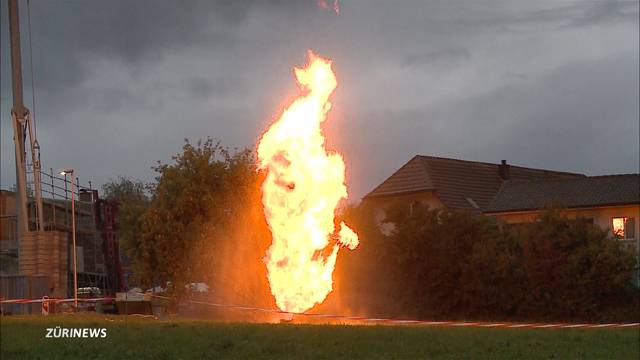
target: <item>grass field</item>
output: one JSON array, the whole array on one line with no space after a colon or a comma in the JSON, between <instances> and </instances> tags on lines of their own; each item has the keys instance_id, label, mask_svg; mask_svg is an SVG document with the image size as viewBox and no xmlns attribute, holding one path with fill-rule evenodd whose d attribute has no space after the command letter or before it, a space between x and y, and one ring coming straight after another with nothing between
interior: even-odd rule
<instances>
[{"instance_id":1,"label":"grass field","mask_svg":"<svg viewBox=\"0 0 640 360\"><path fill-rule=\"evenodd\" d=\"M392 326L304 325L282 324L246 324L180 320L170 321L129 318L125 322L123 317L53 315L45 319L41 317L0 317L0 355L1 360L18 359L123 359L127 358L146 359L260 359L349 359L354 358L377 359L515 359L640 359L640 334L637 328L615 329L499 329ZM46 328L56 327L68 328L107 328L107 338L45 338Z\"/></svg>"}]
</instances>

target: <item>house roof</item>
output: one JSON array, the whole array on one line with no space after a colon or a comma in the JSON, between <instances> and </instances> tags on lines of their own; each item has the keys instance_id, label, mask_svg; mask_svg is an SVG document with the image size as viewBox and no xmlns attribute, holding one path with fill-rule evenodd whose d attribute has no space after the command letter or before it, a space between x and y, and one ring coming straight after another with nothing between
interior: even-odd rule
<instances>
[{"instance_id":1,"label":"house roof","mask_svg":"<svg viewBox=\"0 0 640 360\"><path fill-rule=\"evenodd\" d=\"M479 210L474 203L481 209L485 208L500 189L504 180L500 176L500 164L487 163L430 156L417 155L363 198L367 199L399 195L418 192L429 191L435 192L445 206L455 209L464 209ZM515 180L561 178L585 177L581 174L562 172L508 165L510 178Z\"/></svg>"},{"instance_id":2,"label":"house roof","mask_svg":"<svg viewBox=\"0 0 640 360\"><path fill-rule=\"evenodd\" d=\"M620 175L597 176L571 179L533 181L506 181L497 195L487 208L485 212L492 213L535 210L544 208L551 205L558 205L570 208L635 204L640 204L640 174L624 174Z\"/></svg>"}]
</instances>

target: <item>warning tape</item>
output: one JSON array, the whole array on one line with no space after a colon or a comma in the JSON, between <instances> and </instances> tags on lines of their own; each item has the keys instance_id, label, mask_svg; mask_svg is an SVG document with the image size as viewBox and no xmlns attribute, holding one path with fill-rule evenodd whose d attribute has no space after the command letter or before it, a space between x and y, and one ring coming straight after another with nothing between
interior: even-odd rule
<instances>
[{"instance_id":1,"label":"warning tape","mask_svg":"<svg viewBox=\"0 0 640 360\"><path fill-rule=\"evenodd\" d=\"M378 323L405 325L416 325L460 327L509 328L515 329L526 328L613 328L640 327L640 323L617 323L597 324L589 323L581 324L559 323L554 324L536 323L518 323L506 322L500 323L478 322L435 321L430 321L406 319L374 318L333 314L311 313L295 313L278 310L255 307L191 300L187 300L192 303L207 305L222 308L250 311L255 311L293 316L312 317L328 318L332 319ZM167 297L155 295L150 296L165 299L171 299Z\"/></svg>"},{"instance_id":2,"label":"warning tape","mask_svg":"<svg viewBox=\"0 0 640 360\"><path fill-rule=\"evenodd\" d=\"M38 303L42 303L44 299L13 299L11 300L1 300L0 304L19 304ZM116 299L112 297L102 297L100 298L78 298L77 301L80 302L95 302L110 301ZM76 300L72 298L49 298L45 300L52 303L63 302L73 302Z\"/></svg>"},{"instance_id":3,"label":"warning tape","mask_svg":"<svg viewBox=\"0 0 640 360\"><path fill-rule=\"evenodd\" d=\"M357 316L351 316L335 314L311 313L299 313L256 307L192 300L186 300L191 303L211 306L219 308L246 311L255 311L290 316L311 317L364 322L371 323L406 325L439 326L448 327L464 327L497 328L522 329L526 328L543 329L569 329L573 328L582 329L611 328L617 328L640 327L640 322L630 323L606 323L602 324L592 323L573 324L569 323L524 323L502 322L477 322L455 321L431 321L407 319L377 318L372 318ZM0 304L12 304L41 303L43 299L14 299L10 300L1 300ZM102 298L78 299L79 302L89 302L112 301L116 299L113 297L100 297ZM74 302L73 298L66 299L47 299L51 302ZM172 300L168 297L152 294L149 295L153 297L161 299Z\"/></svg>"}]
</instances>

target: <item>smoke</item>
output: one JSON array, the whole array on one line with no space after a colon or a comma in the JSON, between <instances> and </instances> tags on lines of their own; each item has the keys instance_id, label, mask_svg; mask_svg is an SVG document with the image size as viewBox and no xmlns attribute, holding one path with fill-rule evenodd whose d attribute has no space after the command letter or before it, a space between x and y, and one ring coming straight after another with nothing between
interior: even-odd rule
<instances>
[{"instance_id":1,"label":"smoke","mask_svg":"<svg viewBox=\"0 0 640 360\"><path fill-rule=\"evenodd\" d=\"M274 302L269 292L265 266L262 259L269 244L270 235L261 207L258 176L255 177L244 190L233 192L232 208L227 211L229 217L224 229L212 229L204 235L209 245L209 251L203 254L211 257L209 274L211 298L224 303L274 308Z\"/></svg>"},{"instance_id":2,"label":"smoke","mask_svg":"<svg viewBox=\"0 0 640 360\"><path fill-rule=\"evenodd\" d=\"M274 298L270 291L264 257L271 243L271 234L263 212L260 187L265 175L261 173L252 177L247 186L239 186L241 190L233 193L232 208L228 210L229 217L223 228L219 226L206 228L202 235L204 251L194 255L194 262L205 264L202 279L210 286L209 293L202 295L202 300L225 304L231 304L277 310ZM309 312L334 313L348 315L367 315L368 306L353 306L360 303L365 304L360 296L353 296L352 286L347 283L355 279L350 276L345 276L344 271L334 273L334 289L323 303L312 308ZM192 310L198 313L204 313L216 319L227 321L273 322L278 322L287 317L281 314L213 308L206 306L195 306ZM339 254L337 261L338 268L345 262L352 262L346 254ZM309 322L312 318L296 317L293 322Z\"/></svg>"}]
</instances>

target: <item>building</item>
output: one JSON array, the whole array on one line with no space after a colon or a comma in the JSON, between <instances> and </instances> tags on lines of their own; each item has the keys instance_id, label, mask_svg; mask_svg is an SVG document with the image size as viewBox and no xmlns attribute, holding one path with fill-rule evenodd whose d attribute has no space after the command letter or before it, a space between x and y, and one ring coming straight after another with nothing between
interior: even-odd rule
<instances>
[{"instance_id":1,"label":"building","mask_svg":"<svg viewBox=\"0 0 640 360\"><path fill-rule=\"evenodd\" d=\"M0 274L9 274L18 272L18 249L19 245L18 240L16 218L15 193L3 190L0 190Z\"/></svg>"},{"instance_id":2,"label":"building","mask_svg":"<svg viewBox=\"0 0 640 360\"><path fill-rule=\"evenodd\" d=\"M560 208L563 215L572 218L580 217L590 219L595 224L604 229L611 229L613 237L630 247L639 248L638 242L640 238L640 174L626 174L622 175L597 176L568 179L560 179L529 181L509 181L504 183L500 190L484 211L488 215L495 216L500 222L512 224L535 221L541 210L552 206Z\"/></svg>"},{"instance_id":3,"label":"building","mask_svg":"<svg viewBox=\"0 0 640 360\"><path fill-rule=\"evenodd\" d=\"M22 240L18 238L16 219L16 196L14 191L1 190L0 195L2 230L0 234L0 273L3 284L8 279L31 286L31 278L40 279L44 277L48 278L43 287L44 295L56 297L66 297L73 295L73 282L71 222L71 201L63 198L42 198L45 231L30 231L24 234ZM101 235L96 218L95 196L90 192L80 191L76 200L76 240L78 287L104 287L105 279L105 267ZM30 230L35 228L35 212L31 202L28 209ZM12 299L15 295L3 290L1 295ZM31 297L39 295L34 293Z\"/></svg>"},{"instance_id":4,"label":"building","mask_svg":"<svg viewBox=\"0 0 640 360\"><path fill-rule=\"evenodd\" d=\"M413 158L363 198L363 202L373 206L376 211L376 218L383 216L384 208L395 203L403 203L410 207L416 204L425 204L433 208L442 208L471 211L477 213L482 213L494 198L505 182L509 181L582 178L586 176L581 174L524 167L507 164L505 160L498 164L462 160L430 156L422 156L418 155Z\"/></svg>"},{"instance_id":5,"label":"building","mask_svg":"<svg viewBox=\"0 0 640 360\"><path fill-rule=\"evenodd\" d=\"M33 198L29 197L28 212L28 221L29 231L19 238L17 228L17 216L16 195L14 191L0 190L0 298L37 298L42 296L65 297L73 296L72 215L70 179L43 174L45 181L42 191L44 195L42 199L43 231L36 231L36 212L34 207ZM97 190L75 184L74 188L75 204L75 223L78 288L100 288L103 294L113 294L124 286L116 237L115 217L117 210L117 204L99 198ZM22 312L26 310L15 305L9 312Z\"/></svg>"},{"instance_id":6,"label":"building","mask_svg":"<svg viewBox=\"0 0 640 360\"><path fill-rule=\"evenodd\" d=\"M370 205L383 233L393 229L393 224L383 224L384 211L389 205L404 204L411 209L417 204L425 204L432 208L469 211L494 217L502 224L515 224L535 221L543 210L553 207L558 208L564 216L571 218L587 218L600 227L611 231L612 236L625 246L637 252L640 259L640 174L596 176L508 165L504 160L499 164L486 163L428 156L416 156L408 162L363 198L363 203Z\"/></svg>"}]
</instances>

